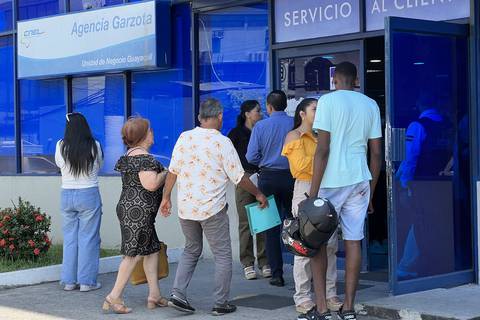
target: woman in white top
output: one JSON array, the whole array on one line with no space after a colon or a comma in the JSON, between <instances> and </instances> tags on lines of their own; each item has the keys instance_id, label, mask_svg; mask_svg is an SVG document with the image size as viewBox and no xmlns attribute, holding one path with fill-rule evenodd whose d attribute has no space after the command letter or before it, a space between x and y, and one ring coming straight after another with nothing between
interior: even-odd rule
<instances>
[{"instance_id":1,"label":"woman in white top","mask_svg":"<svg viewBox=\"0 0 480 320\"><path fill-rule=\"evenodd\" d=\"M61 281L64 285L64 290L71 291L79 288L83 292L94 290L101 288L101 284L97 282L97 277L99 265L100 247L100 236L99 231L101 222L102 206L98 185L98 173L103 161L103 155L100 145L93 137L89 126L84 116L79 113L68 113L66 117L66 125L64 138L57 142L55 156L56 165L61 169L62 180L61 203L61 210L63 217L63 259Z\"/></svg>"}]
</instances>

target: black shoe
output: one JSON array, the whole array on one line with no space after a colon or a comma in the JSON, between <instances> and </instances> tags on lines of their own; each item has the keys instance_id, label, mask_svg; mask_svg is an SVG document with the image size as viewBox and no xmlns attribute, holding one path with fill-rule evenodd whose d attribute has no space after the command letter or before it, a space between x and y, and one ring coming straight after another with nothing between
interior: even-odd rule
<instances>
[{"instance_id":1,"label":"black shoe","mask_svg":"<svg viewBox=\"0 0 480 320\"><path fill-rule=\"evenodd\" d=\"M180 298L172 294L169 300L168 305L180 311L188 313L194 313L195 311L195 309L189 304L187 300L183 299Z\"/></svg>"},{"instance_id":2,"label":"black shoe","mask_svg":"<svg viewBox=\"0 0 480 320\"><path fill-rule=\"evenodd\" d=\"M269 280L270 285L279 287L283 287L285 284L285 282L282 276L278 276L280 277L272 277L270 281Z\"/></svg>"},{"instance_id":3,"label":"black shoe","mask_svg":"<svg viewBox=\"0 0 480 320\"><path fill-rule=\"evenodd\" d=\"M315 306L314 308L313 308L305 314L300 314L297 318L297 320L332 320L332 314L328 311L322 314L319 314Z\"/></svg>"},{"instance_id":4,"label":"black shoe","mask_svg":"<svg viewBox=\"0 0 480 320\"><path fill-rule=\"evenodd\" d=\"M345 320L357 320L357 316L355 311L354 310L344 311L342 306L338 312L338 315L340 319Z\"/></svg>"},{"instance_id":5,"label":"black shoe","mask_svg":"<svg viewBox=\"0 0 480 320\"><path fill-rule=\"evenodd\" d=\"M237 309L238 308L234 305L227 302L227 303L220 305L215 305L212 309L212 315L219 316L235 312Z\"/></svg>"}]
</instances>

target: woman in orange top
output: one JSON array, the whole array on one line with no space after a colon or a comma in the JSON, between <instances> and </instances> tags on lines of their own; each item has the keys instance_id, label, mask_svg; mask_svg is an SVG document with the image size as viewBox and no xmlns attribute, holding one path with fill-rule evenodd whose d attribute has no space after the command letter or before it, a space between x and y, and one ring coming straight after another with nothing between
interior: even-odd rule
<instances>
[{"instance_id":1,"label":"woman in orange top","mask_svg":"<svg viewBox=\"0 0 480 320\"><path fill-rule=\"evenodd\" d=\"M287 134L282 153L282 155L288 158L291 173L295 180L294 193L292 201L292 212L294 216L298 216L298 204L305 199L305 193L309 193L311 181L313 174L313 161L317 142L316 136L312 130L317 104L317 100L312 98L306 98L297 106L294 118L294 129ZM310 258L295 256L294 261L294 269L295 291L294 298L297 312L304 314L315 306L311 296L311 287L312 275L310 267ZM328 262L327 275L327 300L328 308L333 311L337 311L341 307L342 302L338 297L336 293L336 281L337 277L336 260L336 253L338 244L336 232L330 240L327 247Z\"/></svg>"}]
</instances>

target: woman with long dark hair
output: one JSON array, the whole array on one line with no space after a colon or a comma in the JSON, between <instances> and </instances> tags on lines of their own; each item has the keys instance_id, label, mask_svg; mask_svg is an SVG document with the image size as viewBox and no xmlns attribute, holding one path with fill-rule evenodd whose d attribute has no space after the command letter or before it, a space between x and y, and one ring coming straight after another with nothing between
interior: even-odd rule
<instances>
[{"instance_id":1,"label":"woman with long dark hair","mask_svg":"<svg viewBox=\"0 0 480 320\"><path fill-rule=\"evenodd\" d=\"M290 168L292 175L295 179L294 192L292 203L292 212L294 216L298 215L298 204L305 199L305 194L310 191L311 180L313 175L313 163L317 142L316 136L313 131L313 125L317 104L317 99L311 98L307 98L302 100L296 109L294 119L294 129L287 134L282 154L288 158ZM296 306L296 310L301 314L298 319L309 319L305 314L309 311L314 308L315 304L311 296L311 290L312 274L310 266L310 258L294 256L294 272L295 290L294 299ZM327 301L329 310L336 311L343 305L337 296L335 283L337 276L336 262L337 240L336 233L330 240L327 247L328 260L327 277Z\"/></svg>"},{"instance_id":2,"label":"woman with long dark hair","mask_svg":"<svg viewBox=\"0 0 480 320\"><path fill-rule=\"evenodd\" d=\"M56 165L60 168L62 177L61 210L63 217L63 257L61 281L64 285L64 290L71 291L78 288L83 292L94 290L101 288L101 284L97 282L97 277L99 265L100 247L100 229L102 210L102 205L98 185L98 173L103 161L103 154L99 143L93 137L89 126L84 116L79 113L68 113L66 117L66 124L64 138L57 142L55 156Z\"/></svg>"},{"instance_id":3,"label":"woman with long dark hair","mask_svg":"<svg viewBox=\"0 0 480 320\"><path fill-rule=\"evenodd\" d=\"M245 158L252 128L257 122L262 119L260 103L255 100L246 100L241 105L236 127L231 130L228 135L232 142L238 154L246 174L251 175L258 171L258 167L250 164ZM244 268L244 275L247 280L257 279L257 275L254 267L255 261L255 255L253 251L253 238L250 232L245 205L255 202L255 197L248 192L237 186L235 195L237 211L239 216L239 233L240 255L240 260ZM266 256L265 245L265 237L263 233L256 235L257 261L263 277L271 277L271 270Z\"/></svg>"}]
</instances>

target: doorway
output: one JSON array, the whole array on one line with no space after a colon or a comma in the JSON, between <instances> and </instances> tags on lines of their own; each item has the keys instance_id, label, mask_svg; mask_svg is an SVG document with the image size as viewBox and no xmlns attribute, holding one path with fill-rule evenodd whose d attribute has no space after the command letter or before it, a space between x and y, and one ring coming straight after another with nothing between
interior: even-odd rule
<instances>
[{"instance_id":1,"label":"doorway","mask_svg":"<svg viewBox=\"0 0 480 320\"><path fill-rule=\"evenodd\" d=\"M395 23L386 25L385 35L353 41L277 50L275 56L277 80L276 87L286 92L288 99L287 113L292 114L302 98L319 97L335 89L331 82L336 63L347 60L357 66L359 81L356 89L375 100L379 106L385 131L385 157L373 201L374 212L368 215L362 250L362 270L367 278L389 282L391 293L396 294L464 284L474 280L473 266L469 128L468 37L465 26L447 23L395 18L388 18ZM412 157L412 142L428 151ZM340 241L338 256L339 268L343 267L343 249ZM419 137L413 127L422 126L423 135ZM410 161L416 157L418 161L413 169Z\"/></svg>"}]
</instances>

